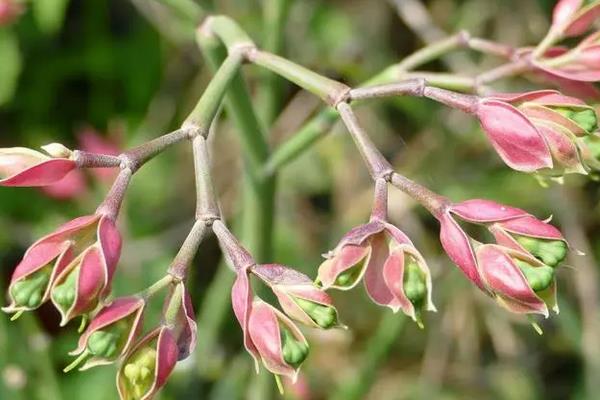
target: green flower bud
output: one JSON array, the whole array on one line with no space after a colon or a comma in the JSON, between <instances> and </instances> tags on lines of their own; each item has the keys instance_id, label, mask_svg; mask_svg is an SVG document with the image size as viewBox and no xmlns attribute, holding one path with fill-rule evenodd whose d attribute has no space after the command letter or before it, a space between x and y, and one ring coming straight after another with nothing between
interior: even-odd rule
<instances>
[{"instance_id":1,"label":"green flower bud","mask_svg":"<svg viewBox=\"0 0 600 400\"><path fill-rule=\"evenodd\" d=\"M551 267L555 267L566 258L568 248L566 242L559 240L552 240L536 238L531 237L514 235L517 242L530 253L545 264Z\"/></svg>"},{"instance_id":2,"label":"green flower bud","mask_svg":"<svg viewBox=\"0 0 600 400\"><path fill-rule=\"evenodd\" d=\"M307 300L298 298L294 298L295 301L302 310L320 327L324 329L328 329L337 325L338 321L337 312L335 308L331 306L325 305Z\"/></svg>"},{"instance_id":3,"label":"green flower bud","mask_svg":"<svg viewBox=\"0 0 600 400\"><path fill-rule=\"evenodd\" d=\"M100 330L95 332L89 337L87 345L89 352L93 355L102 357L106 358L110 358L116 355L118 349L119 335L109 332Z\"/></svg>"},{"instance_id":4,"label":"green flower bud","mask_svg":"<svg viewBox=\"0 0 600 400\"><path fill-rule=\"evenodd\" d=\"M52 267L48 266L37 271L24 279L18 281L13 284L10 290L11 297L14 299L16 305L22 307L35 308L42 304L43 297L50 279Z\"/></svg>"},{"instance_id":5,"label":"green flower bud","mask_svg":"<svg viewBox=\"0 0 600 400\"><path fill-rule=\"evenodd\" d=\"M404 292L406 296L417 308L424 303L427 294L426 277L425 273L422 271L417 262L413 257L407 256L406 258L404 276L403 282L404 286Z\"/></svg>"},{"instance_id":6,"label":"green flower bud","mask_svg":"<svg viewBox=\"0 0 600 400\"><path fill-rule=\"evenodd\" d=\"M282 348L283 358L286 363L295 368L296 368L305 360L308 355L309 351L309 346L303 342L297 340L287 328L281 326L281 334Z\"/></svg>"},{"instance_id":7,"label":"green flower bud","mask_svg":"<svg viewBox=\"0 0 600 400\"><path fill-rule=\"evenodd\" d=\"M576 108L569 108L553 107L553 111L554 110L574 122L586 131L588 134L594 132L598 127L598 123L596 114L593 109L586 108L582 109Z\"/></svg>"},{"instance_id":8,"label":"green flower bud","mask_svg":"<svg viewBox=\"0 0 600 400\"><path fill-rule=\"evenodd\" d=\"M352 285L358 280L363 268L364 261L362 261L348 269L339 275L338 276L335 281L335 285L343 287Z\"/></svg>"},{"instance_id":9,"label":"green flower bud","mask_svg":"<svg viewBox=\"0 0 600 400\"><path fill-rule=\"evenodd\" d=\"M130 359L129 363L125 365L123 372L125 378L125 384L127 385L128 393L132 394L134 399L140 399L149 391L154 381L154 374L157 355L156 350L150 347L148 347L141 350Z\"/></svg>"},{"instance_id":10,"label":"green flower bud","mask_svg":"<svg viewBox=\"0 0 600 400\"><path fill-rule=\"evenodd\" d=\"M545 265L541 266L534 266L524 261L518 259L514 259L515 263L524 274L526 279L534 292L540 292L548 288L552 283L554 279L554 269L550 267Z\"/></svg>"},{"instance_id":11,"label":"green flower bud","mask_svg":"<svg viewBox=\"0 0 600 400\"><path fill-rule=\"evenodd\" d=\"M77 280L78 280L79 271L78 269L70 272L65 280L61 284L54 287L52 291L52 296L55 301L62 307L67 310L72 306L75 300Z\"/></svg>"}]
</instances>

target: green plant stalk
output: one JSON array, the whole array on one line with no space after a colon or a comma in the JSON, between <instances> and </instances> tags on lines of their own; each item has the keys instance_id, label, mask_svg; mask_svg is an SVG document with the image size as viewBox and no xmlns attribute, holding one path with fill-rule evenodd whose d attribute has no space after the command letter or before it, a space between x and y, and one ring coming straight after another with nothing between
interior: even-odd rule
<instances>
[{"instance_id":1,"label":"green plant stalk","mask_svg":"<svg viewBox=\"0 0 600 400\"><path fill-rule=\"evenodd\" d=\"M356 376L361 379L344 380L343 384L337 387L330 396L330 400L359 400L364 398L370 389L374 382L382 364L386 361L392 347L396 342L404 326L407 319L404 315L400 315L389 312L385 312L376 331L367 344L365 349L362 353L363 357L359 364L361 366Z\"/></svg>"},{"instance_id":2,"label":"green plant stalk","mask_svg":"<svg viewBox=\"0 0 600 400\"><path fill-rule=\"evenodd\" d=\"M205 11L203 9L198 3L193 0L154 0L165 5L169 7L175 11L179 16L189 20L192 24L197 25L200 21L205 15Z\"/></svg>"},{"instance_id":3,"label":"green plant stalk","mask_svg":"<svg viewBox=\"0 0 600 400\"><path fill-rule=\"evenodd\" d=\"M262 47L268 51L278 54L281 53L284 41L284 30L285 22L291 2L290 0L265 0L263 9L264 38ZM265 70L261 79L262 83L259 91L257 95L257 103L262 105L259 110L259 115L263 124L267 127L271 126L280 110L282 93L282 86L283 80L278 76Z\"/></svg>"},{"instance_id":4,"label":"green plant stalk","mask_svg":"<svg viewBox=\"0 0 600 400\"><path fill-rule=\"evenodd\" d=\"M287 141L274 150L263 170L263 174L267 176L274 173L297 157L313 145L329 131L338 118L337 112L331 108L325 108L309 121ZM361 84L360 86L369 86L393 82L403 78L407 72L462 46L464 42L464 33L460 33L431 44L417 51L403 60L384 69L379 73ZM452 86L457 86L455 79L447 81Z\"/></svg>"}]
</instances>

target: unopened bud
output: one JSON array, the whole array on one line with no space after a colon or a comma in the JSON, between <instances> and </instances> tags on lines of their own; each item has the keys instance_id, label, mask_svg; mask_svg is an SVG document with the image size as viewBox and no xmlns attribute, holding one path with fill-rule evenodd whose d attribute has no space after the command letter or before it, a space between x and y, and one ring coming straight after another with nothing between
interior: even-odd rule
<instances>
[{"instance_id":1,"label":"unopened bud","mask_svg":"<svg viewBox=\"0 0 600 400\"><path fill-rule=\"evenodd\" d=\"M337 325L338 323L338 319L337 312L335 308L331 306L321 304L307 300L298 298L293 299L303 311L320 327L324 329L328 329Z\"/></svg>"},{"instance_id":2,"label":"unopened bud","mask_svg":"<svg viewBox=\"0 0 600 400\"><path fill-rule=\"evenodd\" d=\"M307 358L309 351L309 345L298 340L293 336L289 330L282 326L281 329L281 334L282 350L284 361L295 369Z\"/></svg>"},{"instance_id":3,"label":"unopened bud","mask_svg":"<svg viewBox=\"0 0 600 400\"><path fill-rule=\"evenodd\" d=\"M404 292L406 296L416 308L423 304L427 294L426 277L414 258L408 256L406 260L404 276L403 282L404 286Z\"/></svg>"},{"instance_id":4,"label":"unopened bud","mask_svg":"<svg viewBox=\"0 0 600 400\"><path fill-rule=\"evenodd\" d=\"M534 292L538 292L542 291L546 289L552 284L554 277L554 272L553 268L545 265L541 266L534 266L522 260L514 259L515 263L523 273L530 286Z\"/></svg>"},{"instance_id":5,"label":"unopened bud","mask_svg":"<svg viewBox=\"0 0 600 400\"><path fill-rule=\"evenodd\" d=\"M18 306L30 308L36 308L41 304L51 275L51 267L47 266L34 273L34 274L14 283L11 288L10 293L16 304Z\"/></svg>"},{"instance_id":6,"label":"unopened bud","mask_svg":"<svg viewBox=\"0 0 600 400\"><path fill-rule=\"evenodd\" d=\"M157 354L155 349L148 347L141 350L131 359L129 363L125 365L123 372L125 377L125 383L127 387L128 393L132 394L134 399L140 399L148 392L153 384Z\"/></svg>"},{"instance_id":7,"label":"unopened bud","mask_svg":"<svg viewBox=\"0 0 600 400\"><path fill-rule=\"evenodd\" d=\"M545 264L551 267L555 267L566 258L568 248L566 242L559 240L552 240L523 236L514 235L518 243L536 258L540 260Z\"/></svg>"},{"instance_id":8,"label":"unopened bud","mask_svg":"<svg viewBox=\"0 0 600 400\"><path fill-rule=\"evenodd\" d=\"M42 149L51 156L55 158L70 158L73 152L65 146L59 143L52 143L47 145L41 146Z\"/></svg>"},{"instance_id":9,"label":"unopened bud","mask_svg":"<svg viewBox=\"0 0 600 400\"><path fill-rule=\"evenodd\" d=\"M78 276L78 269L70 272L64 282L59 285L55 286L52 291L52 297L57 304L61 306L64 310L68 310L73 304L75 300L76 292L76 287Z\"/></svg>"},{"instance_id":10,"label":"unopened bud","mask_svg":"<svg viewBox=\"0 0 600 400\"><path fill-rule=\"evenodd\" d=\"M361 260L359 263L353 266L342 273L336 278L335 283L336 286L344 287L348 287L353 285L359 278L363 268L364 260Z\"/></svg>"}]
</instances>

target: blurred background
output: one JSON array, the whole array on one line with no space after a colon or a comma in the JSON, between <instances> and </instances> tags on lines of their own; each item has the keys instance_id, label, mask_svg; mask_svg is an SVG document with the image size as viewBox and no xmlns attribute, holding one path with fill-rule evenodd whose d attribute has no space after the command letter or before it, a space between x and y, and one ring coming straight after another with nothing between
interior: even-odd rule
<instances>
[{"instance_id":1,"label":"blurred background","mask_svg":"<svg viewBox=\"0 0 600 400\"><path fill-rule=\"evenodd\" d=\"M539 337L526 318L510 315L474 288L440 251L437 221L399 192L391 191L390 219L410 236L430 263L434 279L434 301L439 311L426 315L424 331L403 316L371 304L361 286L350 292L333 293L342 319L351 329L331 331L304 330L313 346L297 385L286 384L287 399L488 399L511 400L597 399L600 376L600 324L597 258L600 254L599 184L585 177L568 176L563 184L542 188L533 177L509 170L494 153L474 119L422 99L402 98L372 102L357 111L362 124L398 170L454 200L482 197L524 208L541 218L552 216L573 246L587 255L571 257L558 274L560 315L540 322L545 334ZM328 76L355 86L427 43L464 28L475 35L518 46L536 44L546 33L554 1L419 0L206 0L170 0L177 8L147 0L39 0L23 2L20 14L0 26L0 147L26 146L34 148L52 142L103 152L116 152L177 128L199 97L212 76L193 40L197 5L210 12L233 16L257 43ZM323 253L334 246L344 232L369 218L373 185L345 129L338 123L312 148L281 169L277 179L272 252L267 261L289 264L314 277ZM276 399L274 380L267 374L255 375L250 356L242 350L240 330L230 311L229 292L234 275L220 264L220 252L213 237L204 242L195 261L190 283L199 325L199 345L193 356L179 365L159 399ZM131 294L161 277L191 226L194 213L193 179L191 150L183 143L152 161L135 175L119 222L125 241L114 289L115 295ZM11 323L7 315L0 315L0 400L116 399L114 365L66 375L62 371L77 340L77 323L58 329L58 313L48 305ZM109 171L70 175L68 183L42 190L3 188L0 192L0 287L4 292L11 273L30 243L68 219L93 212L115 176ZM254 67L245 66L244 77L272 148L293 135L321 107L320 100ZM244 199L243 160L236 127L225 111L211 136L214 177L228 222L244 233L249 207ZM502 61L467 51L460 51L423 67L428 71L451 71L474 75ZM520 90L533 86L524 80L497 82L496 88ZM277 8L285 14L280 35L268 22ZM150 309L147 328L160 312L160 300ZM276 87L274 99L265 100L265 87ZM242 234L246 242L257 238Z\"/></svg>"}]
</instances>

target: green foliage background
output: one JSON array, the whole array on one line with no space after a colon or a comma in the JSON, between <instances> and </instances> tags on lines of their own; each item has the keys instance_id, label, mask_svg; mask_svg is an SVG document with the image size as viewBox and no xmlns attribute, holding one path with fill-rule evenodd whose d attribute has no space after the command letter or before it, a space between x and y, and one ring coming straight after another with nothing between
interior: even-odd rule
<instances>
[{"instance_id":1,"label":"green foliage background","mask_svg":"<svg viewBox=\"0 0 600 400\"><path fill-rule=\"evenodd\" d=\"M421 99L399 99L374 102L361 108L358 117L397 169L455 200L484 197L527 209L542 218L552 214L574 246L588 254L584 257L573 256L559 274L561 314L541 323L546 333L540 338L523 318L509 315L472 287L440 251L435 220L398 192L391 193L391 220L408 233L432 265L437 313L427 316L425 330L370 303L362 289L334 294L348 331L306 332L313 345L302 379L313 399L596 399L600 372L600 324L597 257L600 249L598 183L582 177L568 177L565 184L542 189L532 177L509 170L499 161L473 119ZM76 148L76 133L88 125L130 147L176 128L195 103L211 76L192 40L193 28L183 16L150 0L34 0L19 21L0 29L0 147L37 146L57 141ZM342 126L336 126L323 140L282 170L278 182L274 261L293 265L314 277L322 253L332 247L343 232L369 217L372 183ZM349 84L361 82L420 47L423 41L398 15L392 2L381 0L292 0L284 29L282 53L290 59ZM182 144L154 160L135 176L120 222L125 242L114 291L118 295L133 293L161 277L192 223L194 207L191 151ZM271 378L255 378L249 356L241 351L240 331L229 310L227 291L232 280L231 273L218 265L220 253L213 238L204 243L196 260L191 283L195 307L200 312L200 345L193 357L180 364L160 399L267 399L274 395ZM49 306L13 322L0 315L0 400L115 399L114 366L65 375L60 372L77 340L75 325L59 330L57 313ZM0 286L4 288L12 270L29 244L64 220L93 211L108 187L91 179L87 195L72 201L55 201L34 188L0 190ZM438 29L451 33L463 28L476 35L520 46L536 43L546 31L553 1L430 0L425 2ZM213 136L214 175L226 215L234 224L241 212L241 158L234 127L224 114ZM318 100L281 81L283 96L269 139L274 147L292 135L319 106ZM208 10L233 16L259 44L265 42L263 11L272 1L216 0L198 2ZM465 50L423 68L432 71L454 68L464 74L474 74L500 62ZM262 112L261 88L266 74L251 65L243 70L258 112ZM529 82L503 81L496 88L519 90L530 87ZM158 319L159 303L149 312L149 321ZM292 388L284 396L296 398Z\"/></svg>"}]
</instances>

